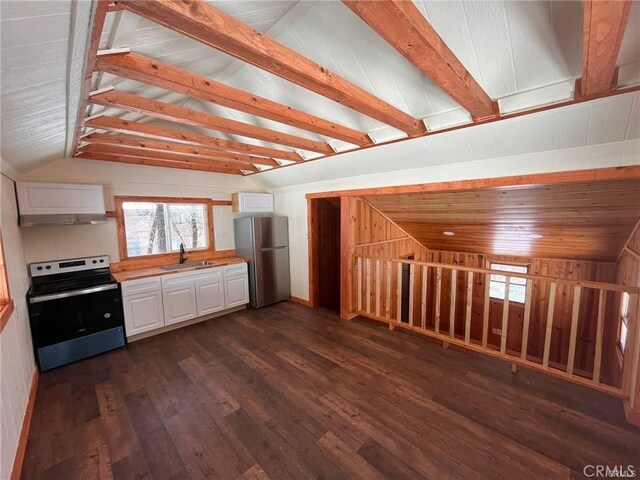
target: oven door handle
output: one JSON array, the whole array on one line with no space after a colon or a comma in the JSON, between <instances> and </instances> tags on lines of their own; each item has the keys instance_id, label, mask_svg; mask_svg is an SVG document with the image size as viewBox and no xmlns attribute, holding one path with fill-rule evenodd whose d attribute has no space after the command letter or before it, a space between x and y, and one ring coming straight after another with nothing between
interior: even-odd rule
<instances>
[{"instance_id":1,"label":"oven door handle","mask_svg":"<svg viewBox=\"0 0 640 480\"><path fill-rule=\"evenodd\" d=\"M107 285L72 291L55 294L45 295L33 297L29 299L29 303L38 303L46 301L67 298L82 295L104 291L117 289L119 284L115 283Z\"/></svg>"}]
</instances>

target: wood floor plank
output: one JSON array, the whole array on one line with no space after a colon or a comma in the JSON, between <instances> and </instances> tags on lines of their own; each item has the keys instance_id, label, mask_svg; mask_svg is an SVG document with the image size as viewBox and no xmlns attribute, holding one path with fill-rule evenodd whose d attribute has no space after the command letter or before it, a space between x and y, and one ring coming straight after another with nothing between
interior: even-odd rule
<instances>
[{"instance_id":1,"label":"wood floor plank","mask_svg":"<svg viewBox=\"0 0 640 480\"><path fill-rule=\"evenodd\" d=\"M449 478L482 479L552 479L581 478L584 464L640 465L640 430L626 424L620 402L612 397L522 368L516 376L505 362L453 347L444 350L440 344L408 331L389 331L384 325L357 318L347 323L329 311L284 302L268 308L244 310L130 344L117 350L42 374L23 469L23 479L207 479L211 478L251 480Z\"/></svg>"}]
</instances>

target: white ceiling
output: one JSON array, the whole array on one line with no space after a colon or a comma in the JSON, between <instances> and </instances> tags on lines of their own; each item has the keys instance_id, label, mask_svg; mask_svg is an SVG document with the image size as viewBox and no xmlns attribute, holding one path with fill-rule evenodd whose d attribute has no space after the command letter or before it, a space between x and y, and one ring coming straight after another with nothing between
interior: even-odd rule
<instances>
[{"instance_id":1,"label":"white ceiling","mask_svg":"<svg viewBox=\"0 0 640 480\"><path fill-rule=\"evenodd\" d=\"M530 106L548 103L569 95L581 68L582 3L573 1L492 1L484 2L454 0L448 1L416 1L417 6L479 83L493 98L519 101L521 95L528 95ZM2 157L14 167L25 172L65 156L70 149L69 134L75 122L74 108L82 70L72 67L83 54L73 47L85 41L89 2L3 0L0 4L2 37L1 54ZM458 121L468 114L338 1L235 1L210 2L215 6L335 72L404 111L432 125ZM253 178L266 184L283 185L343 176L355 170L361 174L415 167L416 162L455 162L462 158L490 158L509 155L513 152L566 148L638 137L638 101L634 95L613 98L599 102L528 117L336 156L329 159L257 175ZM100 48L128 47L132 50L367 133L382 140L400 137L404 134L327 99L126 12L108 13ZM343 150L348 144L225 108L217 107L127 80L95 74L92 88L111 87L313 139L322 139ZM635 1L619 57L622 84L640 83L640 4ZM192 128L202 133L259 144L263 142ZM94 115L106 110L95 106L87 114ZM136 118L113 109L108 114Z\"/></svg>"}]
</instances>

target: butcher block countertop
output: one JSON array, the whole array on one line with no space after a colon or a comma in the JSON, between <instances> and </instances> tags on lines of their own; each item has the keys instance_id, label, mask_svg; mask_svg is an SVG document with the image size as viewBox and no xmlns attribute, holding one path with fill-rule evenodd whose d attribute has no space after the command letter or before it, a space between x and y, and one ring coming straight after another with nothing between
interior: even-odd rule
<instances>
[{"instance_id":1,"label":"butcher block countertop","mask_svg":"<svg viewBox=\"0 0 640 480\"><path fill-rule=\"evenodd\" d=\"M247 258L237 257L229 257L210 260L211 265L206 267L197 267L174 270L165 270L160 267L156 267L143 269L117 272L112 273L113 277L119 282L121 282L149 277L176 274L174 273L193 271L200 271L209 268L213 268L222 266L248 262Z\"/></svg>"}]
</instances>

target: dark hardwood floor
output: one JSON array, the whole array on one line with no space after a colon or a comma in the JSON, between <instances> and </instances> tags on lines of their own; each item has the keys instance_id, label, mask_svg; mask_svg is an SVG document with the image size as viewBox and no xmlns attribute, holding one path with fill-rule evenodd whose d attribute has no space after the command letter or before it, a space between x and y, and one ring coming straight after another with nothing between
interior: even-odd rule
<instances>
[{"instance_id":1,"label":"dark hardwood floor","mask_svg":"<svg viewBox=\"0 0 640 480\"><path fill-rule=\"evenodd\" d=\"M441 345L412 333L388 330L384 325L363 320L343 321L331 312L286 303L256 311L246 310L134 343L121 349L41 375L23 472L24 479L78 479L101 478L128 479L402 479L406 478L527 479L581 478L584 465L630 465L640 472L640 431L626 424L619 400L526 369L512 375L510 364Z\"/></svg>"}]
</instances>

